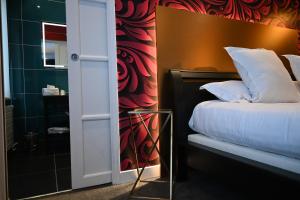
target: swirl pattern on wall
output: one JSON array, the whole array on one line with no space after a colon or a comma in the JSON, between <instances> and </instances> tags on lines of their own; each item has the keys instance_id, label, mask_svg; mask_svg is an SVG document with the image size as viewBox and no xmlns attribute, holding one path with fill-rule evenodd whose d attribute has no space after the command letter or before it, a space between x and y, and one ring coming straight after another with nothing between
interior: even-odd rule
<instances>
[{"instance_id":1,"label":"swirl pattern on wall","mask_svg":"<svg viewBox=\"0 0 300 200\"><path fill-rule=\"evenodd\" d=\"M117 49L118 67L119 97L119 112L120 136L121 170L128 170L136 167L133 149L133 143L129 118L127 112L138 108L149 109L156 109L158 104L157 99L157 73L156 54L155 9L158 4L164 6L195 12L220 16L232 19L291 28L300 30L300 0L158 0L128 0L116 0ZM146 136L146 131L140 120L137 116L133 116L133 130L137 132L134 139L138 152L139 166L146 165L145 159L150 159L150 164L154 164L158 163L158 155L156 151L150 156L148 152L152 144L150 138ZM145 122L152 134L157 138L158 122L157 116L151 115L144 115ZM300 42L298 45L300 51Z\"/></svg>"},{"instance_id":2,"label":"swirl pattern on wall","mask_svg":"<svg viewBox=\"0 0 300 200\"><path fill-rule=\"evenodd\" d=\"M297 21L300 4L300 0L160 0L159 5L190 11L193 12L199 12L203 14L208 14L220 16L223 16L230 19L241 20L249 22L257 22L262 23L268 25L273 25L285 27L293 28L297 27Z\"/></svg>"},{"instance_id":3,"label":"swirl pattern on wall","mask_svg":"<svg viewBox=\"0 0 300 200\"><path fill-rule=\"evenodd\" d=\"M155 45L156 41L155 26L155 9L158 2L151 0L134 0L116 0L117 45L119 96L119 105L120 137L121 169L124 170L135 168L135 156L133 150L133 143L131 135L131 130L129 118L127 112L136 109L157 109L157 90L156 59L156 49ZM147 154L151 145L150 137L146 137L146 131L141 122L140 118L133 116L133 128L137 133L134 139L137 147L138 153L139 165L142 166L146 164L144 159L150 159L150 164L154 164L158 162L158 156L156 151L151 155ZM143 116L143 117L152 134L156 135L158 121L156 116L148 115Z\"/></svg>"}]
</instances>

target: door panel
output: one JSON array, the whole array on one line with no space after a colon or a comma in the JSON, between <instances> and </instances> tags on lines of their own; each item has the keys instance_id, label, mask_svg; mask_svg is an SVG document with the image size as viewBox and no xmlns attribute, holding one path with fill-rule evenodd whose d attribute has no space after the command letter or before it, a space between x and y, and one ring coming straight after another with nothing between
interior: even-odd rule
<instances>
[{"instance_id":1,"label":"door panel","mask_svg":"<svg viewBox=\"0 0 300 200\"><path fill-rule=\"evenodd\" d=\"M84 66L81 71L82 87L85 90L82 90L83 96L82 94L83 115L90 115L102 113L103 114L109 114L109 88L108 81L109 83L108 72L108 64L104 62L100 62L82 61L80 66Z\"/></svg>"},{"instance_id":2,"label":"door panel","mask_svg":"<svg viewBox=\"0 0 300 200\"><path fill-rule=\"evenodd\" d=\"M92 174L99 173L99 171L111 173L111 161L110 140L110 136L106 133L110 132L110 127L109 120L88 120L83 122L83 129L85 134L83 140L84 148L85 155L90 155L85 157L84 164L85 168L84 169L84 174ZM101 136L101 140L99 140L99 135ZM110 161L108 162L102 162L104 161Z\"/></svg>"},{"instance_id":3,"label":"door panel","mask_svg":"<svg viewBox=\"0 0 300 200\"><path fill-rule=\"evenodd\" d=\"M106 7L106 3L94 1L80 0L80 23L81 45L81 54L86 55L103 55L107 56L107 20Z\"/></svg>"},{"instance_id":4,"label":"door panel","mask_svg":"<svg viewBox=\"0 0 300 200\"><path fill-rule=\"evenodd\" d=\"M112 163L119 163L119 154L117 149L119 144L118 121L117 86L116 42L115 34L114 7L114 0L66 0L67 14L68 54L69 78L69 91L71 142L72 184L72 188L74 189L107 183L112 182ZM72 54L78 54L77 59L72 59ZM114 171L118 172L118 168L114 167ZM113 38L108 32L114 34ZM107 10L110 11L108 16Z\"/></svg>"}]
</instances>

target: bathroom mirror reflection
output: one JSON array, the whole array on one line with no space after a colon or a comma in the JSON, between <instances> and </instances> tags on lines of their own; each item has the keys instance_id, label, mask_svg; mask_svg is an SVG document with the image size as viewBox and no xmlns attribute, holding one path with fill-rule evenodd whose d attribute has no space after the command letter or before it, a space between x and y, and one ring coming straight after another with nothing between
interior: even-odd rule
<instances>
[{"instance_id":1,"label":"bathroom mirror reflection","mask_svg":"<svg viewBox=\"0 0 300 200\"><path fill-rule=\"evenodd\" d=\"M43 45L42 43L43 49L43 57L44 67L48 67L63 68L67 67L67 40L66 29L66 25L60 24L48 23L44 22L42 23L43 39Z\"/></svg>"}]
</instances>

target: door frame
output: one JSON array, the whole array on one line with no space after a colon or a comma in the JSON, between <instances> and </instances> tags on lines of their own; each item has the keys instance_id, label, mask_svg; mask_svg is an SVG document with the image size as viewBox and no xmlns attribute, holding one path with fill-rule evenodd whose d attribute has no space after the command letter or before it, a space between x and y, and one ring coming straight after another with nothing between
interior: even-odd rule
<instances>
[{"instance_id":1,"label":"door frame","mask_svg":"<svg viewBox=\"0 0 300 200\"><path fill-rule=\"evenodd\" d=\"M4 114L4 110L3 83L2 71L3 67L2 62L2 54L1 57L1 63L0 82L1 80L0 89L0 100L1 98L0 107L0 151L0 199L7 199L7 181L6 160L5 135ZM1 55L2 53L2 47L1 49Z\"/></svg>"},{"instance_id":2,"label":"door frame","mask_svg":"<svg viewBox=\"0 0 300 200\"><path fill-rule=\"evenodd\" d=\"M111 141L112 175L112 183L115 184L119 183L120 173L121 172L120 165L120 145L119 122L119 111L118 88L118 82L117 59L117 54L116 31L116 25L115 4L115 0L104 0L107 4L107 9L108 41L108 57L110 58L108 63L109 71L109 79L110 99L110 108L111 118L110 122L111 134Z\"/></svg>"},{"instance_id":3,"label":"door frame","mask_svg":"<svg viewBox=\"0 0 300 200\"><path fill-rule=\"evenodd\" d=\"M119 150L120 146L119 127L119 118L118 95L118 86L117 63L116 33L115 8L115 0L85 0L90 2L103 3L106 7L106 13L107 37L104 39L107 40L107 58L105 57L99 59L107 61L108 67L108 71L109 103L110 101L109 110L109 116L110 124L109 123L110 133L111 169L110 178L114 184L118 182L120 170L120 155ZM78 20L78 16L72 15L72 12L78 12L80 0L67 0L66 3L67 23L67 27L71 25L76 32L67 35L69 37L68 41L79 41L79 34L80 24L77 24ZM69 61L74 49L80 49L79 44L72 44L68 43L68 56ZM81 115L78 110L72 109L70 106L70 113L75 112L74 116ZM72 136L72 126L71 129L71 140L75 141L74 143L79 142L77 136ZM69 84L74 83L78 84L74 79L71 82L72 76L69 69ZM72 162L76 163L76 156L72 157ZM72 169L72 178L78 175L73 175L74 171ZM80 52L76 52L76 53L80 55ZM70 98L70 105L72 101ZM77 87L81 87L79 84ZM71 29L67 29L67 31ZM76 120L74 117L74 121ZM81 187L80 185L77 187ZM74 132L74 126L73 129ZM71 147L72 150L72 144Z\"/></svg>"},{"instance_id":4,"label":"door frame","mask_svg":"<svg viewBox=\"0 0 300 200\"><path fill-rule=\"evenodd\" d=\"M118 86L118 81L117 58L117 52L116 29L116 19L115 4L115 0L87 0L93 2L98 2L106 4L107 12L107 42L108 48L109 88L110 92L109 96L110 104L110 120L111 158L112 174L111 172L112 180L112 184L118 184L130 182L134 181L137 177L137 172L135 169L126 171L121 171L120 158L120 142L119 119L119 109ZM154 166L146 167L144 172L142 178L156 177L160 175L160 165L156 165ZM80 1L67 0L67 9L76 10L77 6L73 4ZM70 57L72 53L68 49L68 56ZM68 13L67 16L68 19Z\"/></svg>"},{"instance_id":5,"label":"door frame","mask_svg":"<svg viewBox=\"0 0 300 200\"><path fill-rule=\"evenodd\" d=\"M7 199L7 181L6 154L6 142L5 132L4 113L5 109L4 107L5 103L3 87L4 86L3 79L3 62L2 57L3 53L2 38L2 26L0 26L0 39L1 37L0 44L0 93L0 199ZM1 20L1 14L2 12L0 8L0 10L0 22ZM1 1L0 4L1 9L1 5Z\"/></svg>"},{"instance_id":6,"label":"door frame","mask_svg":"<svg viewBox=\"0 0 300 200\"><path fill-rule=\"evenodd\" d=\"M5 133L4 114L4 104L3 85L3 74L2 55L2 44L1 47L1 53L0 57L1 61L0 79L1 84L0 85L0 100L1 98L0 105L0 199L7 199L7 180L6 156Z\"/></svg>"}]
</instances>

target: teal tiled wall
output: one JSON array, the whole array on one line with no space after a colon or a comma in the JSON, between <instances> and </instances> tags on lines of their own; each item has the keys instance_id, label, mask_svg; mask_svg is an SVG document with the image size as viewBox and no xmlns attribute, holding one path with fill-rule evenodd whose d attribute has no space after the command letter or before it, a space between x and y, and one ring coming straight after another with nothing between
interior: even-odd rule
<instances>
[{"instance_id":1,"label":"teal tiled wall","mask_svg":"<svg viewBox=\"0 0 300 200\"><path fill-rule=\"evenodd\" d=\"M49 84L54 85L68 92L68 87L67 70L44 68L42 60L41 46L42 34L42 22L49 22L62 24L66 24L65 5L65 0L57 0L53 1L45 0L7 0L8 27L10 62L10 77L12 98L12 102L15 107L14 114L15 136L20 139L25 132L32 131L44 133L44 113L43 98L41 92L42 88ZM52 114L51 118L64 120L64 116Z\"/></svg>"}]
</instances>

